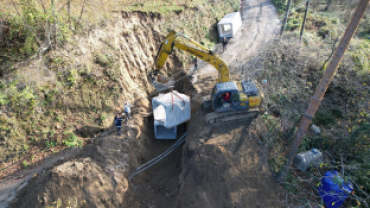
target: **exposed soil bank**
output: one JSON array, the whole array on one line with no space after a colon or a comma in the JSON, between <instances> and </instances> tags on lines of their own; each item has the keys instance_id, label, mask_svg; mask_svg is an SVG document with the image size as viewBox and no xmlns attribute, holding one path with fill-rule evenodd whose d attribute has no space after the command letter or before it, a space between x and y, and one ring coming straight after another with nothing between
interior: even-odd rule
<instances>
[{"instance_id":1,"label":"exposed soil bank","mask_svg":"<svg viewBox=\"0 0 370 208\"><path fill-rule=\"evenodd\" d=\"M135 103L132 114L133 120L123 123L122 136L116 136L113 125L100 136L92 140L91 144L85 146L72 160L65 162L65 160L53 167L45 166L46 170L34 175L28 185L18 193L17 199L12 203L10 207L40 207L51 206L58 203L64 206L73 202L85 207L140 207L157 199L153 192L158 193L158 195L165 196L170 186L166 185L171 178L178 178L180 171L181 148L173 152L171 156L166 158L151 169L134 178L131 183L127 180L129 173L134 171L138 166L160 154L171 146L175 142L170 140L155 140L153 129L153 119L149 117L142 117L151 112L150 102L145 98L151 88L146 77L147 71L151 70L157 50L162 38L155 25L161 24L162 18L155 14L138 13L118 13L114 22L103 30L92 31L90 38L79 40L87 44L80 44L75 50L81 51L84 56L91 55L85 47L90 43L94 43L95 50L103 50L107 47L103 40L108 40L114 43L113 47L121 54L119 60L121 64L119 81L124 99L132 102L136 100L143 99ZM179 69L180 64L175 53L163 69ZM152 187L145 185L147 181L156 181ZM180 128L178 132L182 133L186 130ZM144 201L141 196L148 196ZM178 71L167 71L172 74ZM167 164L174 164L168 167Z\"/></svg>"}]
</instances>

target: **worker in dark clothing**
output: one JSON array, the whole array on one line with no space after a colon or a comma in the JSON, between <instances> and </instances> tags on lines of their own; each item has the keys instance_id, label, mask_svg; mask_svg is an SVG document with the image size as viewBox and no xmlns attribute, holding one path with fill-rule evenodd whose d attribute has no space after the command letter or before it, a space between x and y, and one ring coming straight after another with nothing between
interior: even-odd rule
<instances>
[{"instance_id":1,"label":"worker in dark clothing","mask_svg":"<svg viewBox=\"0 0 370 208\"><path fill-rule=\"evenodd\" d=\"M222 43L223 47L223 51L227 50L228 39L225 37L223 37Z\"/></svg>"},{"instance_id":2,"label":"worker in dark clothing","mask_svg":"<svg viewBox=\"0 0 370 208\"><path fill-rule=\"evenodd\" d=\"M195 71L198 67L198 61L196 56L195 59L193 60Z\"/></svg>"},{"instance_id":3,"label":"worker in dark clothing","mask_svg":"<svg viewBox=\"0 0 370 208\"><path fill-rule=\"evenodd\" d=\"M120 132L121 128L121 123L123 119L122 116L122 114L118 113L117 113L114 119L115 124L117 128L117 134L120 135L121 135L121 130Z\"/></svg>"}]
</instances>

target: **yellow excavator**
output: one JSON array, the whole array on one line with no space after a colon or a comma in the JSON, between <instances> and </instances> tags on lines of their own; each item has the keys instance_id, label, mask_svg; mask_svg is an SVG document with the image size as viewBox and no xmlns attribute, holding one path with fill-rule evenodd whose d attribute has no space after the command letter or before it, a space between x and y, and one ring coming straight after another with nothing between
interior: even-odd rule
<instances>
[{"instance_id":1,"label":"yellow excavator","mask_svg":"<svg viewBox=\"0 0 370 208\"><path fill-rule=\"evenodd\" d=\"M176 48L197 57L202 60L211 64L218 70L218 82L213 89L210 100L203 102L203 108L207 111L213 111L206 115L206 122L212 125L219 125L231 121L244 119L258 116L263 98L259 84L255 81L245 80L234 82L230 80L229 70L226 64L219 56L195 41L178 32L171 31L166 37L161 45L155 60L153 71L148 74L153 83L165 63L167 58L172 52Z\"/></svg>"}]
</instances>

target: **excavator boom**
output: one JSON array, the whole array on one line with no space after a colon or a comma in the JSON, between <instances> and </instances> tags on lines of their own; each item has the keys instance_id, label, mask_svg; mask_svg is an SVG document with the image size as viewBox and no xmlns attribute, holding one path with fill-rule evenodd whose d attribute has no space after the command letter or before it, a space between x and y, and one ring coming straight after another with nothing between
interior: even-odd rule
<instances>
[{"instance_id":1,"label":"excavator boom","mask_svg":"<svg viewBox=\"0 0 370 208\"><path fill-rule=\"evenodd\" d=\"M199 58L206 62L207 62L214 66L218 71L218 82L230 82L229 74L229 70L227 66L222 59L211 51L195 41L179 33L172 31L167 35L165 39L161 45L155 61L155 66L154 75L157 75L165 63L167 58L171 54L175 47ZM179 37L183 37L184 41L180 40Z\"/></svg>"}]
</instances>

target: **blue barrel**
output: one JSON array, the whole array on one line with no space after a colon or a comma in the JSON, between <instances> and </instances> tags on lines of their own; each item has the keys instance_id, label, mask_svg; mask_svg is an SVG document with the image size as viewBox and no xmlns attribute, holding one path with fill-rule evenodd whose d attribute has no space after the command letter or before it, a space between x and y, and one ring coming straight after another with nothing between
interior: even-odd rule
<instances>
[{"instance_id":1,"label":"blue barrel","mask_svg":"<svg viewBox=\"0 0 370 208\"><path fill-rule=\"evenodd\" d=\"M345 182L341 176L339 176L337 171L333 170L329 171L328 170L322 178L318 188L320 197L322 198L325 203L325 207L328 208L339 208L342 204L347 198L349 194L354 190L353 186L351 182Z\"/></svg>"}]
</instances>

